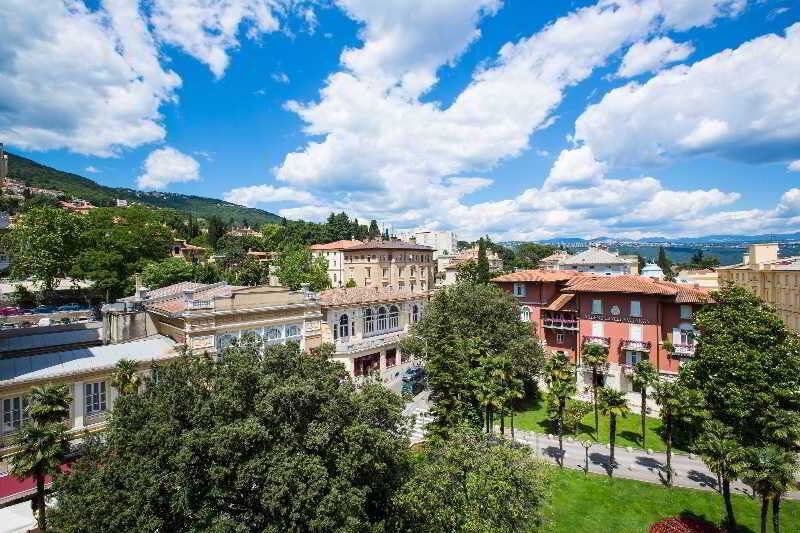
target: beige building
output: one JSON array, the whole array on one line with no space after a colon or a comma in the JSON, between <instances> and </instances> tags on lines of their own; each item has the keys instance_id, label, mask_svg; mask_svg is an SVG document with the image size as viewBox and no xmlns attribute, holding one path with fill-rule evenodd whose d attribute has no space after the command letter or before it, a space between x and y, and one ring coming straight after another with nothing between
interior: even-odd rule
<instances>
[{"instance_id":1,"label":"beige building","mask_svg":"<svg viewBox=\"0 0 800 533\"><path fill-rule=\"evenodd\" d=\"M352 279L358 287L391 287L400 290L425 291L433 287L435 278L435 264L433 258L433 249L427 246L393 240L389 241L370 241L342 249L345 283Z\"/></svg>"},{"instance_id":2,"label":"beige building","mask_svg":"<svg viewBox=\"0 0 800 533\"><path fill-rule=\"evenodd\" d=\"M564 251L558 251L553 254L544 258L539 261L539 268L546 270L559 270L559 265L561 261L569 257L568 253Z\"/></svg>"},{"instance_id":3,"label":"beige building","mask_svg":"<svg viewBox=\"0 0 800 533\"><path fill-rule=\"evenodd\" d=\"M449 286L456 283L460 265L469 261L473 261L477 262L479 254L479 246L474 246L455 255L447 256L440 256L438 260L438 268L437 275L439 284L445 286ZM494 251L487 250L487 260L489 264L489 273L497 273L502 272L504 265L502 257Z\"/></svg>"},{"instance_id":4,"label":"beige building","mask_svg":"<svg viewBox=\"0 0 800 533\"><path fill-rule=\"evenodd\" d=\"M345 278L346 273L344 263L344 256L343 251L352 246L363 244L360 240L341 240L328 243L312 245L309 248L313 257L316 258L323 257L328 262L328 274L332 287L343 287L347 281Z\"/></svg>"},{"instance_id":5,"label":"beige building","mask_svg":"<svg viewBox=\"0 0 800 533\"><path fill-rule=\"evenodd\" d=\"M215 354L243 335L253 334L261 338L268 344L280 344L290 341L297 342L306 351L319 347L321 341L320 330L321 313L317 294L306 291L292 291L283 287L264 286L248 287L231 286L224 282L209 285L190 282L185 282L154 290L139 289L135 295L103 309L105 341L112 343L158 334L164 335L185 346L190 353L206 353Z\"/></svg>"},{"instance_id":6,"label":"beige building","mask_svg":"<svg viewBox=\"0 0 800 533\"><path fill-rule=\"evenodd\" d=\"M170 253L173 258L180 258L190 263L195 264L201 262L205 257L208 251L204 248L190 244L184 239L174 239L170 248Z\"/></svg>"},{"instance_id":7,"label":"beige building","mask_svg":"<svg viewBox=\"0 0 800 533\"><path fill-rule=\"evenodd\" d=\"M589 273L597 275L611 276L626 275L639 275L638 256L621 255L608 250L601 246L592 245L588 249L573 255L569 255L558 253L543 259L540 263L543 268L549 270L565 270Z\"/></svg>"},{"instance_id":8,"label":"beige building","mask_svg":"<svg viewBox=\"0 0 800 533\"><path fill-rule=\"evenodd\" d=\"M427 292L414 292L389 288L359 287L332 289L319 293L323 316L322 329L323 342L332 343L335 347L333 359L342 363L352 376L378 375L386 382L396 379L411 363L400 350L399 342L408 332L409 327L421 318L428 296Z\"/></svg>"},{"instance_id":9,"label":"beige building","mask_svg":"<svg viewBox=\"0 0 800 533\"><path fill-rule=\"evenodd\" d=\"M712 269L688 269L684 270L679 270L676 274L676 281L679 283L688 284L711 290L716 290L719 286L719 276L716 270Z\"/></svg>"},{"instance_id":10,"label":"beige building","mask_svg":"<svg viewBox=\"0 0 800 533\"><path fill-rule=\"evenodd\" d=\"M779 316L790 329L800 333L800 257L778 258L778 243L754 244L749 246L748 253L744 255L742 263L718 268L719 284L723 285L727 282L732 282L745 288L775 308Z\"/></svg>"}]
</instances>

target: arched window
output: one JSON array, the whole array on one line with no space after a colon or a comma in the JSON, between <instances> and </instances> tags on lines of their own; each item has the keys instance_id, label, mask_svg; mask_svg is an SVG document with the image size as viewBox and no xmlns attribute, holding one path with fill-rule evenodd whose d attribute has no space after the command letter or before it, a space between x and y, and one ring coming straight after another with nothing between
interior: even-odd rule
<instances>
[{"instance_id":1,"label":"arched window","mask_svg":"<svg viewBox=\"0 0 800 533\"><path fill-rule=\"evenodd\" d=\"M389 309L389 329L394 329L398 328L399 324L399 310L397 306L393 305Z\"/></svg>"},{"instance_id":2,"label":"arched window","mask_svg":"<svg viewBox=\"0 0 800 533\"><path fill-rule=\"evenodd\" d=\"M377 329L380 331L387 329L387 312L385 307L381 307L378 309L377 322Z\"/></svg>"},{"instance_id":3,"label":"arched window","mask_svg":"<svg viewBox=\"0 0 800 533\"><path fill-rule=\"evenodd\" d=\"M374 316L372 309L368 308L364 310L364 330L366 334L374 332L375 328Z\"/></svg>"},{"instance_id":4,"label":"arched window","mask_svg":"<svg viewBox=\"0 0 800 533\"><path fill-rule=\"evenodd\" d=\"M530 309L526 306L522 306L520 315L520 319L524 322L530 322L531 320L531 316Z\"/></svg>"},{"instance_id":5,"label":"arched window","mask_svg":"<svg viewBox=\"0 0 800 533\"><path fill-rule=\"evenodd\" d=\"M419 319L419 306L415 303L412 308L412 313L411 318L413 323L416 323Z\"/></svg>"},{"instance_id":6,"label":"arched window","mask_svg":"<svg viewBox=\"0 0 800 533\"><path fill-rule=\"evenodd\" d=\"M339 320L339 338L346 338L350 336L349 320L349 316L346 314L342 314Z\"/></svg>"}]
</instances>

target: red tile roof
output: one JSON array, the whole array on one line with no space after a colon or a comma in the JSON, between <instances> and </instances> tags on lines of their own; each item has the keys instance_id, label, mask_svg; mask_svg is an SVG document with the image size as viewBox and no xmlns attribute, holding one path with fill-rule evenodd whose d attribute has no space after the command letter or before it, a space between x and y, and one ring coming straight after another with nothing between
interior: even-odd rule
<instances>
[{"instance_id":1,"label":"red tile roof","mask_svg":"<svg viewBox=\"0 0 800 533\"><path fill-rule=\"evenodd\" d=\"M351 247L357 245L362 244L362 241L356 240L340 240L336 241L322 244L317 244L310 246L310 250L316 251L329 250L339 250Z\"/></svg>"},{"instance_id":2,"label":"red tile roof","mask_svg":"<svg viewBox=\"0 0 800 533\"><path fill-rule=\"evenodd\" d=\"M498 283L509 282L550 282L569 281L576 277L583 277L585 274L570 270L554 270L535 269L520 271L496 277L490 281Z\"/></svg>"},{"instance_id":3,"label":"red tile roof","mask_svg":"<svg viewBox=\"0 0 800 533\"><path fill-rule=\"evenodd\" d=\"M676 303L706 303L712 301L707 290L697 287L665 281L658 280L644 276L627 275L623 276L589 276L577 277L570 281L564 291L568 293L610 293L639 294L663 296L674 296Z\"/></svg>"},{"instance_id":4,"label":"red tile roof","mask_svg":"<svg viewBox=\"0 0 800 533\"><path fill-rule=\"evenodd\" d=\"M577 310L574 303L575 294L561 294L551 301L547 306L542 308L543 310L552 311L573 310Z\"/></svg>"}]
</instances>

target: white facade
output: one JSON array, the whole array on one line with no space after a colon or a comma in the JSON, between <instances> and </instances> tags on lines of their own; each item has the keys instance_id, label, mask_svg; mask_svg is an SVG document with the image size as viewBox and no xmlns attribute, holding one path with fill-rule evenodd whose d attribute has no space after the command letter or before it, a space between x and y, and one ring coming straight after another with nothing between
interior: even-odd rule
<instances>
[{"instance_id":1,"label":"white facade","mask_svg":"<svg viewBox=\"0 0 800 533\"><path fill-rule=\"evenodd\" d=\"M598 247L589 247L591 248L577 254L568 256L562 259L558 263L558 270L572 270L580 272L585 272L603 276L635 275L638 274L638 258L634 257L621 256L616 253L608 251Z\"/></svg>"},{"instance_id":2,"label":"white facade","mask_svg":"<svg viewBox=\"0 0 800 533\"><path fill-rule=\"evenodd\" d=\"M457 248L457 235L453 232L415 231L417 232L405 232L398 235L401 240L407 242L414 242L421 245L428 246L434 249L433 254L434 259L438 259L442 255L450 255L454 254Z\"/></svg>"},{"instance_id":3,"label":"white facade","mask_svg":"<svg viewBox=\"0 0 800 533\"><path fill-rule=\"evenodd\" d=\"M331 282L331 287L335 288L344 287L348 281L344 264L344 250L348 247L363 243L361 241L355 240L344 240L318 245L311 245L310 250L312 255L315 259L321 257L327 260L328 266L328 275Z\"/></svg>"}]
</instances>

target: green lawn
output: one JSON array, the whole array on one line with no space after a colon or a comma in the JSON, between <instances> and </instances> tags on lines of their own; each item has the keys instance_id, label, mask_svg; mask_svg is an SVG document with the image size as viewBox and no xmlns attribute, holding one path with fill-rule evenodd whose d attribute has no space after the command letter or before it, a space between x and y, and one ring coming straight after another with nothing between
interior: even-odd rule
<instances>
[{"instance_id":1,"label":"green lawn","mask_svg":"<svg viewBox=\"0 0 800 533\"><path fill-rule=\"evenodd\" d=\"M721 496L717 492L675 488L669 489L659 485L617 478L612 480L604 476L590 474L585 477L581 471L554 469L551 504L547 514L548 521L543 530L549 533L645 533L649 525L663 518L685 514L692 514L714 524L720 525L724 515ZM760 503L742 495L735 495L733 506L742 532L759 531L760 518ZM800 503L786 501L781 504L781 531L800 531Z\"/></svg>"},{"instance_id":2,"label":"green lawn","mask_svg":"<svg viewBox=\"0 0 800 533\"><path fill-rule=\"evenodd\" d=\"M553 433L546 415L545 401L537 397L528 401L525 407L515 413L514 422L516 428L543 433ZM641 437L641 419L639 414L631 413L625 418L617 419L616 446L630 447L642 448ZM609 434L609 419L601 414L599 420L599 438L595 439L594 428L594 413L592 412L584 417L577 433L564 435L584 440L590 439L603 443L608 442ZM666 447L659 433L662 425L661 420L647 417L647 424L646 447L655 451L665 451ZM507 427L511 421L507 417L506 423ZM674 449L679 449L676 445Z\"/></svg>"}]
</instances>

